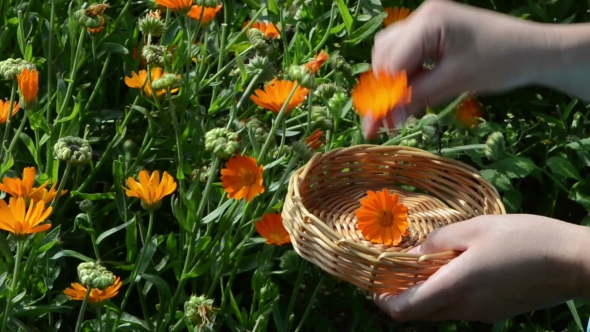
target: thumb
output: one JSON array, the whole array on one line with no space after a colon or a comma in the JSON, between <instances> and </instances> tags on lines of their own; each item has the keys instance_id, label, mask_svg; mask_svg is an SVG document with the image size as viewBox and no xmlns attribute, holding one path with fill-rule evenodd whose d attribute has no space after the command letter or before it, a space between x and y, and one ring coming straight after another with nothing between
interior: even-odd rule
<instances>
[{"instance_id":1,"label":"thumb","mask_svg":"<svg viewBox=\"0 0 590 332\"><path fill-rule=\"evenodd\" d=\"M433 254L451 251L466 251L477 236L478 232L477 224L468 220L438 228L428 234L425 241L420 245L419 254Z\"/></svg>"}]
</instances>

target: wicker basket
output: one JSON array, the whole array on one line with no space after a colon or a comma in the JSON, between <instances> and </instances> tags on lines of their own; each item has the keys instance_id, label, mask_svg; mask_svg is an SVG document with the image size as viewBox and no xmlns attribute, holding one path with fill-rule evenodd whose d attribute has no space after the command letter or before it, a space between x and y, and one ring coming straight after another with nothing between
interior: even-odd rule
<instances>
[{"instance_id":1,"label":"wicker basket","mask_svg":"<svg viewBox=\"0 0 590 332\"><path fill-rule=\"evenodd\" d=\"M415 148L392 146L358 145L353 147L336 149L324 154L317 153L305 166L297 170L291 177L282 213L283 223L290 235L295 250L304 258L336 277L369 291L379 293L398 293L425 280L442 266L458 255L455 251L429 255L412 254L407 252L423 242L431 230L484 214L505 214L505 209L495 188L484 180L476 169L457 161L452 160ZM408 207L409 233L397 247L374 244L366 240L357 228L355 212L360 206L359 200L366 196L367 190L381 191L384 187L398 194L402 203Z\"/></svg>"}]
</instances>

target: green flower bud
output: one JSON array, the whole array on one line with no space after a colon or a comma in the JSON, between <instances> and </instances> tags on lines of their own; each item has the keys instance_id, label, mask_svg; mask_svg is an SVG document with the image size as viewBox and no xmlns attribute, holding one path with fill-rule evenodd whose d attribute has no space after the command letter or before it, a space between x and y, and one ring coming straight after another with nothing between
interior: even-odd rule
<instances>
[{"instance_id":1,"label":"green flower bud","mask_svg":"<svg viewBox=\"0 0 590 332\"><path fill-rule=\"evenodd\" d=\"M204 165L206 166L202 166L198 173L200 183L206 183L208 179L210 173L211 167L210 165Z\"/></svg>"},{"instance_id":2,"label":"green flower bud","mask_svg":"<svg viewBox=\"0 0 590 332\"><path fill-rule=\"evenodd\" d=\"M272 151L272 157L276 159L277 158L281 156L290 156L293 152L294 151L293 147L288 145L284 145L282 148L282 150L280 146L276 146ZM279 152L281 153L279 156Z\"/></svg>"},{"instance_id":3,"label":"green flower bud","mask_svg":"<svg viewBox=\"0 0 590 332\"><path fill-rule=\"evenodd\" d=\"M290 274L298 270L301 261L301 257L293 250L288 250L281 256L279 265L281 269L285 270L287 274Z\"/></svg>"},{"instance_id":4,"label":"green flower bud","mask_svg":"<svg viewBox=\"0 0 590 332\"><path fill-rule=\"evenodd\" d=\"M274 77L275 69L266 56L255 55L249 62L245 67L250 78L258 74L259 75L259 81L267 81Z\"/></svg>"},{"instance_id":5,"label":"green flower bud","mask_svg":"<svg viewBox=\"0 0 590 332\"><path fill-rule=\"evenodd\" d=\"M252 131L254 135L256 140L259 144L263 144L266 140L269 134L269 127L267 124L260 120L256 117L252 117L247 120L245 127Z\"/></svg>"},{"instance_id":6,"label":"green flower bud","mask_svg":"<svg viewBox=\"0 0 590 332\"><path fill-rule=\"evenodd\" d=\"M341 87L340 89L336 84L332 83L322 83L315 89L314 94L319 97L321 97L327 100L329 100L337 91L341 91Z\"/></svg>"},{"instance_id":7,"label":"green flower bud","mask_svg":"<svg viewBox=\"0 0 590 332\"><path fill-rule=\"evenodd\" d=\"M220 158L227 158L235 153L239 146L237 141L238 137L237 134L225 128L215 128L205 133L205 149L210 152L211 152Z\"/></svg>"},{"instance_id":8,"label":"green flower bud","mask_svg":"<svg viewBox=\"0 0 590 332\"><path fill-rule=\"evenodd\" d=\"M151 86L153 90L159 90L171 88L176 87L180 80L179 76L175 74L167 73L160 78L152 82Z\"/></svg>"},{"instance_id":9,"label":"green flower bud","mask_svg":"<svg viewBox=\"0 0 590 332\"><path fill-rule=\"evenodd\" d=\"M264 33L257 29L249 29L247 35L248 38L250 42L255 49L258 54L264 56L269 54L270 50L270 48L266 41Z\"/></svg>"},{"instance_id":10,"label":"green flower bud","mask_svg":"<svg viewBox=\"0 0 590 332\"><path fill-rule=\"evenodd\" d=\"M332 65L335 70L339 71L348 75L352 75L352 69L351 65L347 63L345 59L341 55L337 55L332 57Z\"/></svg>"},{"instance_id":11,"label":"green flower bud","mask_svg":"<svg viewBox=\"0 0 590 332\"><path fill-rule=\"evenodd\" d=\"M322 107L314 106L312 108L311 118L313 122L313 128L319 128L323 130L332 130L334 127L333 121L328 112L326 108Z\"/></svg>"},{"instance_id":12,"label":"green flower bud","mask_svg":"<svg viewBox=\"0 0 590 332\"><path fill-rule=\"evenodd\" d=\"M505 148L505 142L503 134L500 132L492 132L488 137L486 141L486 147L485 154L489 160L493 161L500 160L504 156Z\"/></svg>"},{"instance_id":13,"label":"green flower bud","mask_svg":"<svg viewBox=\"0 0 590 332\"><path fill-rule=\"evenodd\" d=\"M123 151L131 155L136 155L139 151L139 147L137 143L132 139L127 139L123 144Z\"/></svg>"},{"instance_id":14,"label":"green flower bud","mask_svg":"<svg viewBox=\"0 0 590 332\"><path fill-rule=\"evenodd\" d=\"M92 212L92 211L94 207L93 202L85 199L86 200L82 200L79 204L79 207L82 212L88 213Z\"/></svg>"},{"instance_id":15,"label":"green flower bud","mask_svg":"<svg viewBox=\"0 0 590 332\"><path fill-rule=\"evenodd\" d=\"M291 65L288 69L288 75L294 80L298 81L301 86L307 88L312 88L315 84L315 80L311 74L301 66L295 65Z\"/></svg>"},{"instance_id":16,"label":"green flower bud","mask_svg":"<svg viewBox=\"0 0 590 332\"><path fill-rule=\"evenodd\" d=\"M421 118L421 122L423 126L434 126L437 124L438 120L438 116L434 114L426 114Z\"/></svg>"},{"instance_id":17,"label":"green flower bud","mask_svg":"<svg viewBox=\"0 0 590 332\"><path fill-rule=\"evenodd\" d=\"M333 97L328 100L328 106L329 108L333 113L336 112L338 113L345 105L348 101L348 96L343 92L336 92L333 96Z\"/></svg>"},{"instance_id":18,"label":"green flower bud","mask_svg":"<svg viewBox=\"0 0 590 332\"><path fill-rule=\"evenodd\" d=\"M417 140L413 138L409 139L405 139L400 142L399 146L417 147Z\"/></svg>"},{"instance_id":19,"label":"green flower bud","mask_svg":"<svg viewBox=\"0 0 590 332\"><path fill-rule=\"evenodd\" d=\"M155 64L160 67L164 67L164 60L169 61L171 60L172 56L168 51L165 46L159 45L144 45L142 51L142 55L146 60L148 64Z\"/></svg>"},{"instance_id":20,"label":"green flower bud","mask_svg":"<svg viewBox=\"0 0 590 332\"><path fill-rule=\"evenodd\" d=\"M68 136L59 139L53 148L55 155L59 161L66 162L74 166L81 165L89 162L92 158L92 149L90 145L87 140L77 137L72 136Z\"/></svg>"},{"instance_id":21,"label":"green flower bud","mask_svg":"<svg viewBox=\"0 0 590 332\"><path fill-rule=\"evenodd\" d=\"M426 126L422 127L422 139L425 141L427 141L434 138L436 135L436 128L435 128L432 126Z\"/></svg>"},{"instance_id":22,"label":"green flower bud","mask_svg":"<svg viewBox=\"0 0 590 332\"><path fill-rule=\"evenodd\" d=\"M100 16L88 16L86 13L86 9L79 9L81 10L77 10L74 14L74 18L75 18L77 23L82 26L88 28L98 28L103 25L102 24L102 20Z\"/></svg>"},{"instance_id":23,"label":"green flower bud","mask_svg":"<svg viewBox=\"0 0 590 332\"><path fill-rule=\"evenodd\" d=\"M114 283L115 279L114 275L103 266L96 262L85 262L78 265L77 270L79 279L81 284L87 287L91 288L95 288L103 290L110 286Z\"/></svg>"},{"instance_id":24,"label":"green flower bud","mask_svg":"<svg viewBox=\"0 0 590 332\"><path fill-rule=\"evenodd\" d=\"M165 27L164 23L161 19L159 10L151 13L151 11L144 17L139 20L139 27L142 32L146 35L150 34L154 37L160 37L165 31Z\"/></svg>"},{"instance_id":25,"label":"green flower bud","mask_svg":"<svg viewBox=\"0 0 590 332\"><path fill-rule=\"evenodd\" d=\"M29 62L22 59L17 59L9 58L0 62L0 75L5 79L10 80L15 78L17 74L21 73L23 69L33 70L37 67Z\"/></svg>"},{"instance_id":26,"label":"green flower bud","mask_svg":"<svg viewBox=\"0 0 590 332\"><path fill-rule=\"evenodd\" d=\"M307 144L303 141L300 140L295 142L292 145L293 151L300 159L304 161L308 161L313 156L313 152Z\"/></svg>"},{"instance_id":27,"label":"green flower bud","mask_svg":"<svg viewBox=\"0 0 590 332\"><path fill-rule=\"evenodd\" d=\"M198 296L192 295L186 303L185 301L184 309L185 315L188 320L194 324L197 328L201 328L200 332L204 328L212 328L216 318L216 314L217 309L213 307L213 299L207 299L204 295Z\"/></svg>"}]
</instances>

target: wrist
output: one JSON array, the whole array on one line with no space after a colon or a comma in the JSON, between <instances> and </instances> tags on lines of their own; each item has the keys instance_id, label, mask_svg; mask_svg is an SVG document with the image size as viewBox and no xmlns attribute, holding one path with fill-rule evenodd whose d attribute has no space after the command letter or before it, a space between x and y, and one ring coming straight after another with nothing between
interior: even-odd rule
<instances>
[{"instance_id":1,"label":"wrist","mask_svg":"<svg viewBox=\"0 0 590 332\"><path fill-rule=\"evenodd\" d=\"M577 239L572 244L575 249L576 267L577 274L576 281L576 286L577 296L575 297L586 299L590 299L590 228L585 226L577 226Z\"/></svg>"}]
</instances>

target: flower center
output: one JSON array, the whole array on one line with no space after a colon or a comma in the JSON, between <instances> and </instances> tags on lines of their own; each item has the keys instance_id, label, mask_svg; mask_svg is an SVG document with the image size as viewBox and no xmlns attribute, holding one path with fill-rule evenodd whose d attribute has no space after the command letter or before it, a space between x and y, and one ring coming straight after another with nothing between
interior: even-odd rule
<instances>
[{"instance_id":1,"label":"flower center","mask_svg":"<svg viewBox=\"0 0 590 332\"><path fill-rule=\"evenodd\" d=\"M243 177L243 181L245 185L249 186L253 185L256 181L256 176L254 173L250 172L246 173L245 173Z\"/></svg>"},{"instance_id":2,"label":"flower center","mask_svg":"<svg viewBox=\"0 0 590 332\"><path fill-rule=\"evenodd\" d=\"M394 222L394 215L389 211L383 211L379 219L379 222L382 227L390 227Z\"/></svg>"}]
</instances>

